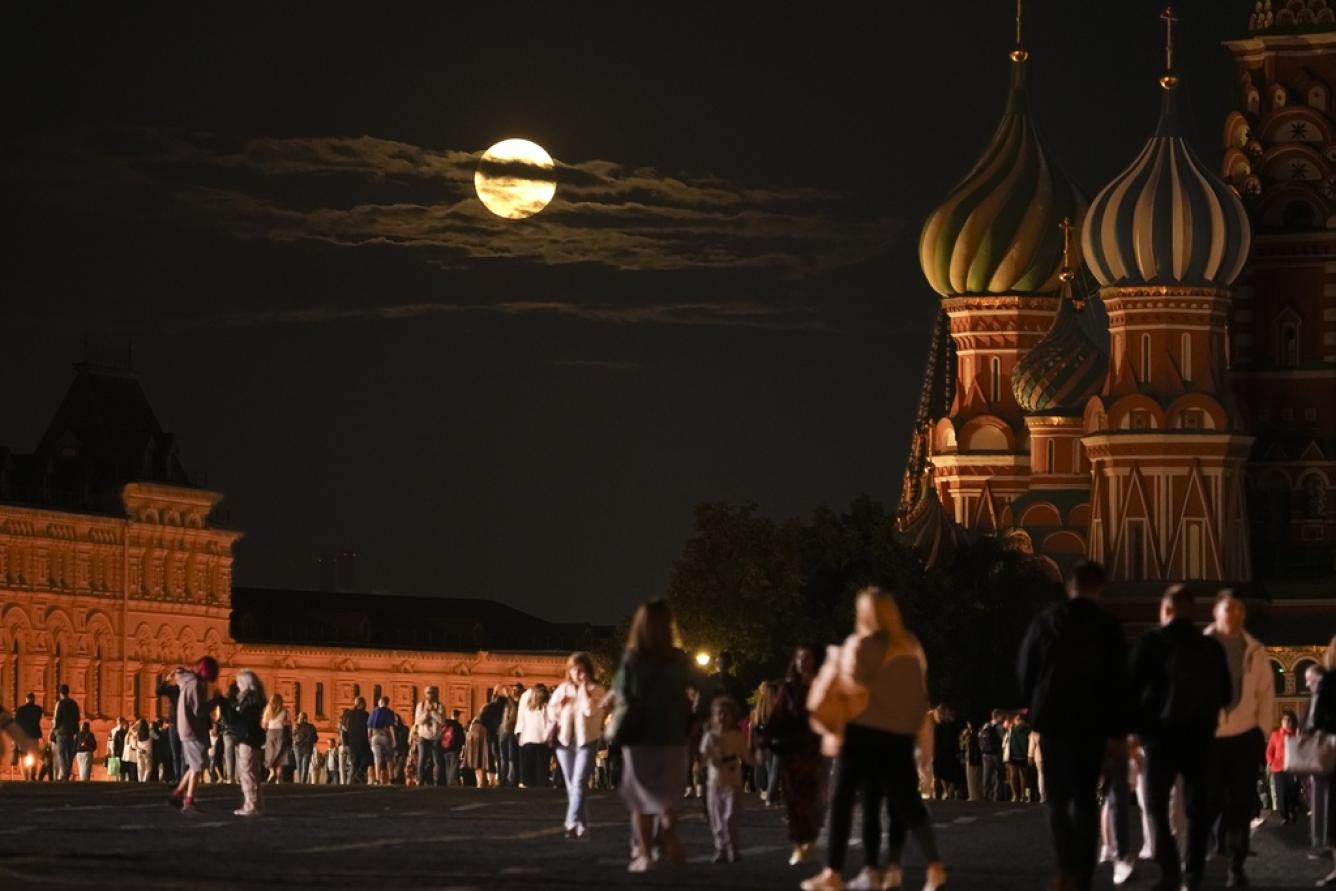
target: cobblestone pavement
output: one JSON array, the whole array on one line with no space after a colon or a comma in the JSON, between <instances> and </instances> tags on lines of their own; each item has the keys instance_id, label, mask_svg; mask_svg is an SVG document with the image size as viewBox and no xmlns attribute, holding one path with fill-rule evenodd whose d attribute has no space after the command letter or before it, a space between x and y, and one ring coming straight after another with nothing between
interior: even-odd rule
<instances>
[{"instance_id":1,"label":"cobblestone pavement","mask_svg":"<svg viewBox=\"0 0 1336 891\"><path fill-rule=\"evenodd\" d=\"M690 865L635 877L624 872L629 825L620 802L613 793L594 793L590 801L593 830L587 842L563 839L564 795L556 790L504 790L267 786L265 816L253 820L231 816L240 799L235 786L208 787L201 797L201 813L183 817L168 806L163 787L125 784L58 785L17 783L0 787L0 889L71 888L357 888L372 891L414 888L463 889L689 888L792 889L817 866L789 867L782 811L765 809L749 796L742 817L743 862L715 866L700 801L685 802L684 838L691 854ZM1041 889L1052 867L1041 808L947 802L930 808L954 889ZM1312 887L1324 864L1307 858L1306 831L1298 827L1262 827L1255 837L1260 853L1249 865L1255 889ZM906 864L908 890L922 886L921 859L911 845ZM1155 869L1142 863L1129 888L1148 888ZM1223 885L1223 863L1212 863L1208 887ZM1108 866L1101 868L1096 887L1112 888ZM850 853L850 867L862 865L857 847Z\"/></svg>"}]
</instances>

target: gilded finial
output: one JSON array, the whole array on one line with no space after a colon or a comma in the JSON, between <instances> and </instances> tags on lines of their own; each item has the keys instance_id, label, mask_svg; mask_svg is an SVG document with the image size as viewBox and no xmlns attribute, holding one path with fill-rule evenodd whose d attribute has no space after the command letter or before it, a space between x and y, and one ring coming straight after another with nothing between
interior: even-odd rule
<instances>
[{"instance_id":1,"label":"gilded finial","mask_svg":"<svg viewBox=\"0 0 1336 891\"><path fill-rule=\"evenodd\" d=\"M1028 52L1023 48L1022 39L1022 4L1023 0L1017 0L1016 4L1015 25L1015 44L1013 49L1009 54L1012 61L1017 62L1024 62L1028 57Z\"/></svg>"},{"instance_id":2,"label":"gilded finial","mask_svg":"<svg viewBox=\"0 0 1336 891\"><path fill-rule=\"evenodd\" d=\"M1063 235L1063 249L1062 264L1059 275L1060 281L1069 282L1075 277L1071 264L1072 244L1072 234L1074 227L1069 216L1064 218L1059 225Z\"/></svg>"},{"instance_id":3,"label":"gilded finial","mask_svg":"<svg viewBox=\"0 0 1336 891\"><path fill-rule=\"evenodd\" d=\"M1173 59L1173 26L1179 20L1173 15L1172 5L1166 8L1160 17L1165 23L1165 70L1159 80L1161 87L1166 90L1171 90L1175 88L1178 82L1178 78L1174 70Z\"/></svg>"}]
</instances>

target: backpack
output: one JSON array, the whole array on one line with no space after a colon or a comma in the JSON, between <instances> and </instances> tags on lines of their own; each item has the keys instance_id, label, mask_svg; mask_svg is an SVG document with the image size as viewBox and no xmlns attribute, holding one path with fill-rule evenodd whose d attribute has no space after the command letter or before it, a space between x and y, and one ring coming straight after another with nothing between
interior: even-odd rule
<instances>
[{"instance_id":1,"label":"backpack","mask_svg":"<svg viewBox=\"0 0 1336 891\"><path fill-rule=\"evenodd\" d=\"M448 722L441 735L440 744L443 749L450 750L454 750L456 739L456 725L452 722Z\"/></svg>"}]
</instances>

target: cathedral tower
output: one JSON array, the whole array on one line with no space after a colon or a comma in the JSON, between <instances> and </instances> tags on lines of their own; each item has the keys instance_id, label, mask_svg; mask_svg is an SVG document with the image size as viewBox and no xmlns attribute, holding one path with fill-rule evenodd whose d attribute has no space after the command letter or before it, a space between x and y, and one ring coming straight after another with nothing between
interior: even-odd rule
<instances>
[{"instance_id":1,"label":"cathedral tower","mask_svg":"<svg viewBox=\"0 0 1336 891\"><path fill-rule=\"evenodd\" d=\"M926 221L920 240L920 263L930 285L940 294L954 348L953 394L947 415L929 418L934 485L949 516L970 531L992 533L1006 527L1009 504L1027 489L1031 468L1024 414L1013 393L1011 379L1019 359L1046 334L1057 310L1063 239L1058 223L1065 218L1079 221L1087 208L1085 199L1052 158L1029 114L1025 69L1028 53L1021 47L1018 16L1017 43L1011 54L1011 85L1003 118L976 165Z\"/></svg>"},{"instance_id":2,"label":"cathedral tower","mask_svg":"<svg viewBox=\"0 0 1336 891\"><path fill-rule=\"evenodd\" d=\"M1172 14L1166 10L1166 71L1160 79L1163 106L1155 132L1133 163L1092 200L1082 231L1082 250L1109 315L1110 363L1103 390L1086 404L1084 445L1093 470L1088 554L1106 565L1114 581L1203 579L1246 580L1251 573L1244 503L1243 465L1253 438L1242 434L1227 382L1227 328L1233 284L1248 256L1251 229L1239 196L1202 164L1184 138L1176 110L1178 79L1172 70Z\"/></svg>"}]
</instances>

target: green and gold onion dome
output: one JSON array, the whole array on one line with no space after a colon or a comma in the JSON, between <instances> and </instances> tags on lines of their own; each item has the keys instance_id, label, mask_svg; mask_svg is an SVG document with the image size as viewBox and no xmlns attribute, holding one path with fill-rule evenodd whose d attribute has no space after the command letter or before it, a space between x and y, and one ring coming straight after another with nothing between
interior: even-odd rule
<instances>
[{"instance_id":1,"label":"green and gold onion dome","mask_svg":"<svg viewBox=\"0 0 1336 891\"><path fill-rule=\"evenodd\" d=\"M1080 223L1087 205L1086 199L1051 156L1029 113L1025 73L1026 54L1019 48L1012 53L1012 81L1005 112L994 135L974 168L927 219L920 238L920 264L929 283L942 297L995 294L1054 294L1058 290L1063 246L1059 223L1066 217Z\"/></svg>"},{"instance_id":2,"label":"green and gold onion dome","mask_svg":"<svg viewBox=\"0 0 1336 891\"><path fill-rule=\"evenodd\" d=\"M1226 288L1239 276L1250 250L1251 232L1248 216L1238 194L1201 162L1184 136L1176 108L1177 78L1168 72L1161 80L1163 103L1157 129L1135 160L1094 198L1082 229L1082 252L1092 274L1102 286L1161 286Z\"/></svg>"},{"instance_id":3,"label":"green and gold onion dome","mask_svg":"<svg viewBox=\"0 0 1336 891\"><path fill-rule=\"evenodd\" d=\"M1020 408L1029 414L1050 415L1075 415L1081 413L1087 400L1101 391L1108 369L1108 354L1085 332L1079 316L1084 311L1073 297L1071 279L1065 278L1062 283L1061 300L1056 316L1046 335L1017 362L1012 375L1013 393Z\"/></svg>"}]
</instances>

